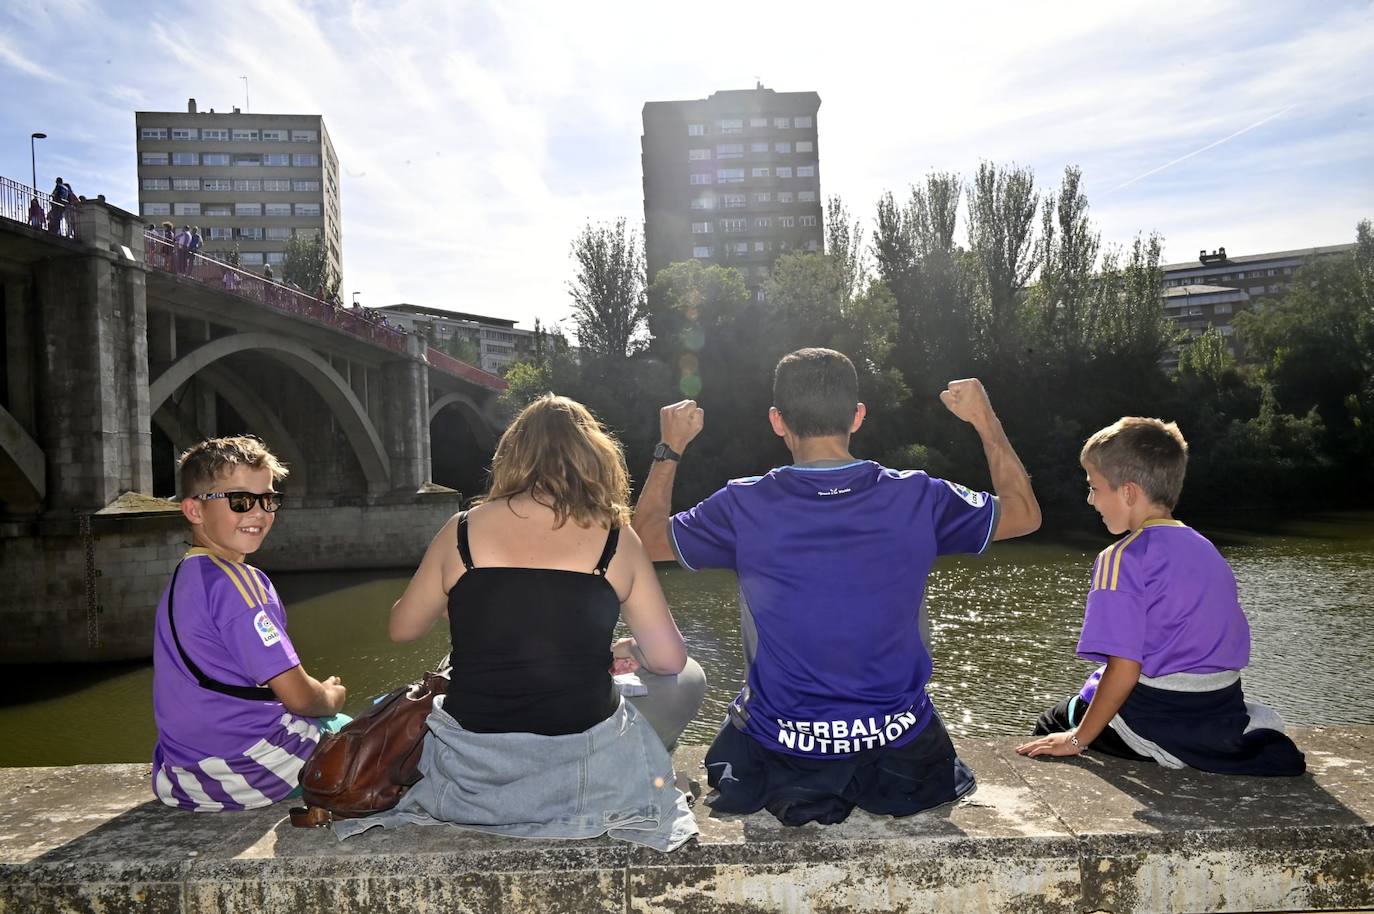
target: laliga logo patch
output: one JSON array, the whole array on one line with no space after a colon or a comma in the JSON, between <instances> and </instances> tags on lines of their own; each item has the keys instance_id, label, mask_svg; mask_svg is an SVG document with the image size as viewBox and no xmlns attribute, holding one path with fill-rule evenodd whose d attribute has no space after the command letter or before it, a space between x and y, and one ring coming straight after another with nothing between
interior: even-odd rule
<instances>
[{"instance_id":1,"label":"laliga logo patch","mask_svg":"<svg viewBox=\"0 0 1374 914\"><path fill-rule=\"evenodd\" d=\"M272 646L281 640L281 635L265 611L260 611L254 619L254 628L264 646Z\"/></svg>"},{"instance_id":2,"label":"laliga logo patch","mask_svg":"<svg viewBox=\"0 0 1374 914\"><path fill-rule=\"evenodd\" d=\"M953 482L945 481L953 492L973 507L982 507L985 502L985 494L980 492L975 492L962 485Z\"/></svg>"}]
</instances>

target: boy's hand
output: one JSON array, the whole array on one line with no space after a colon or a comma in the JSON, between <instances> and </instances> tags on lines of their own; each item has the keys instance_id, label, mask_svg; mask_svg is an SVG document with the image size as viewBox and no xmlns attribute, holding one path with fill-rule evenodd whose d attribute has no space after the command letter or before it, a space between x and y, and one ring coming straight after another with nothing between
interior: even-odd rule
<instances>
[{"instance_id":1,"label":"boy's hand","mask_svg":"<svg viewBox=\"0 0 1374 914\"><path fill-rule=\"evenodd\" d=\"M704 412L694 400L683 400L660 409L660 422L661 440L678 453L683 453L692 440L701 432L704 426Z\"/></svg>"},{"instance_id":2,"label":"boy's hand","mask_svg":"<svg viewBox=\"0 0 1374 914\"><path fill-rule=\"evenodd\" d=\"M994 415L989 398L980 380L974 378L950 381L946 388L939 396L944 405L957 417L976 426L982 421L990 418Z\"/></svg>"},{"instance_id":3,"label":"boy's hand","mask_svg":"<svg viewBox=\"0 0 1374 914\"><path fill-rule=\"evenodd\" d=\"M1042 755L1055 756L1075 756L1081 754L1083 749L1070 741L1076 732L1072 731L1052 734L1021 745L1016 747L1017 753L1031 757L1037 757Z\"/></svg>"},{"instance_id":4,"label":"boy's hand","mask_svg":"<svg viewBox=\"0 0 1374 914\"><path fill-rule=\"evenodd\" d=\"M347 690L338 676L330 676L321 683L324 690L327 702L332 709L331 713L336 714L342 710L346 701Z\"/></svg>"}]
</instances>

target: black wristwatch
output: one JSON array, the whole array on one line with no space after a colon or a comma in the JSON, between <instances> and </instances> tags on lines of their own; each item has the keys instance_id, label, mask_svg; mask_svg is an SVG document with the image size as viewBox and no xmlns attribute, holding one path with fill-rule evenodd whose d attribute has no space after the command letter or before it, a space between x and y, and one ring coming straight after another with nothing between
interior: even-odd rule
<instances>
[{"instance_id":1,"label":"black wristwatch","mask_svg":"<svg viewBox=\"0 0 1374 914\"><path fill-rule=\"evenodd\" d=\"M663 442L659 442L654 449L653 454L654 461L670 460L677 461L681 460L681 454L671 449L667 443Z\"/></svg>"}]
</instances>

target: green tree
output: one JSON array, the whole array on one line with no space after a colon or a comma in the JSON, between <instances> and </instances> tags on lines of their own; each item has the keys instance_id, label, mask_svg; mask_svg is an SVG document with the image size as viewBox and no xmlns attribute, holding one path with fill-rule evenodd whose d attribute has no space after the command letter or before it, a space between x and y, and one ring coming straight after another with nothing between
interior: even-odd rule
<instances>
[{"instance_id":1,"label":"green tree","mask_svg":"<svg viewBox=\"0 0 1374 914\"><path fill-rule=\"evenodd\" d=\"M1003 167L985 161L980 166L968 189L969 246L977 283L976 326L984 353L994 358L1017 352L1022 299L1028 282L1038 266L1038 253L1035 241L1035 217L1038 204L1032 170L1015 166Z\"/></svg>"},{"instance_id":2,"label":"green tree","mask_svg":"<svg viewBox=\"0 0 1374 914\"><path fill-rule=\"evenodd\" d=\"M323 299L329 299L337 292L340 280L330 264L327 245L321 232L310 236L294 235L286 242L285 257L282 272L282 281L292 283L312 296L321 289Z\"/></svg>"},{"instance_id":3,"label":"green tree","mask_svg":"<svg viewBox=\"0 0 1374 914\"><path fill-rule=\"evenodd\" d=\"M632 353L647 316L645 296L645 263L642 247L635 231L627 230L625 218L621 218L612 224L586 225L572 243L571 255L576 265L576 274L567 289L573 300L573 316L579 345L587 357L595 359L625 359Z\"/></svg>"},{"instance_id":4,"label":"green tree","mask_svg":"<svg viewBox=\"0 0 1374 914\"><path fill-rule=\"evenodd\" d=\"M1066 167L1060 190L1046 195L1041 211L1041 228L1038 257L1042 265L1039 277L1031 293L1031 300L1043 342L1059 353L1080 358L1090 344L1089 331L1095 316L1092 311L1095 280L1094 271L1100 247L1100 236L1088 216L1088 200L1081 190L1081 171L1075 166Z\"/></svg>"},{"instance_id":5,"label":"green tree","mask_svg":"<svg viewBox=\"0 0 1374 914\"><path fill-rule=\"evenodd\" d=\"M842 285L846 298L852 299L868 285L868 270L862 225L858 220L852 220L848 210L839 196L831 196L827 202L825 253L834 259L840 270Z\"/></svg>"}]
</instances>

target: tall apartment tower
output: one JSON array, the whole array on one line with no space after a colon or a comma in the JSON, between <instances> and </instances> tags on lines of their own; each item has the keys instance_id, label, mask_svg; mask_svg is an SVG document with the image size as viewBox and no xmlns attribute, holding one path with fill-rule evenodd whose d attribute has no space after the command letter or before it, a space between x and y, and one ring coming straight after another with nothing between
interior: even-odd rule
<instances>
[{"instance_id":1,"label":"tall apartment tower","mask_svg":"<svg viewBox=\"0 0 1374 914\"><path fill-rule=\"evenodd\" d=\"M756 296L776 257L791 250L820 251L823 246L823 212L819 189L818 151L816 118L821 99L816 92L778 92L760 85L754 89L717 91L707 99L645 103L643 110L642 156L647 270L651 282L656 272L670 263L692 260L738 268Z\"/></svg>"},{"instance_id":2,"label":"tall apartment tower","mask_svg":"<svg viewBox=\"0 0 1374 914\"><path fill-rule=\"evenodd\" d=\"M199 225L204 237L204 253L224 259L237 247L242 265L251 268L271 263L279 276L287 240L293 236L323 233L334 270L341 276L341 229L338 161L321 115L245 114L235 107L230 113L198 112L193 98L184 112L135 112L140 211L146 222Z\"/></svg>"}]
</instances>

